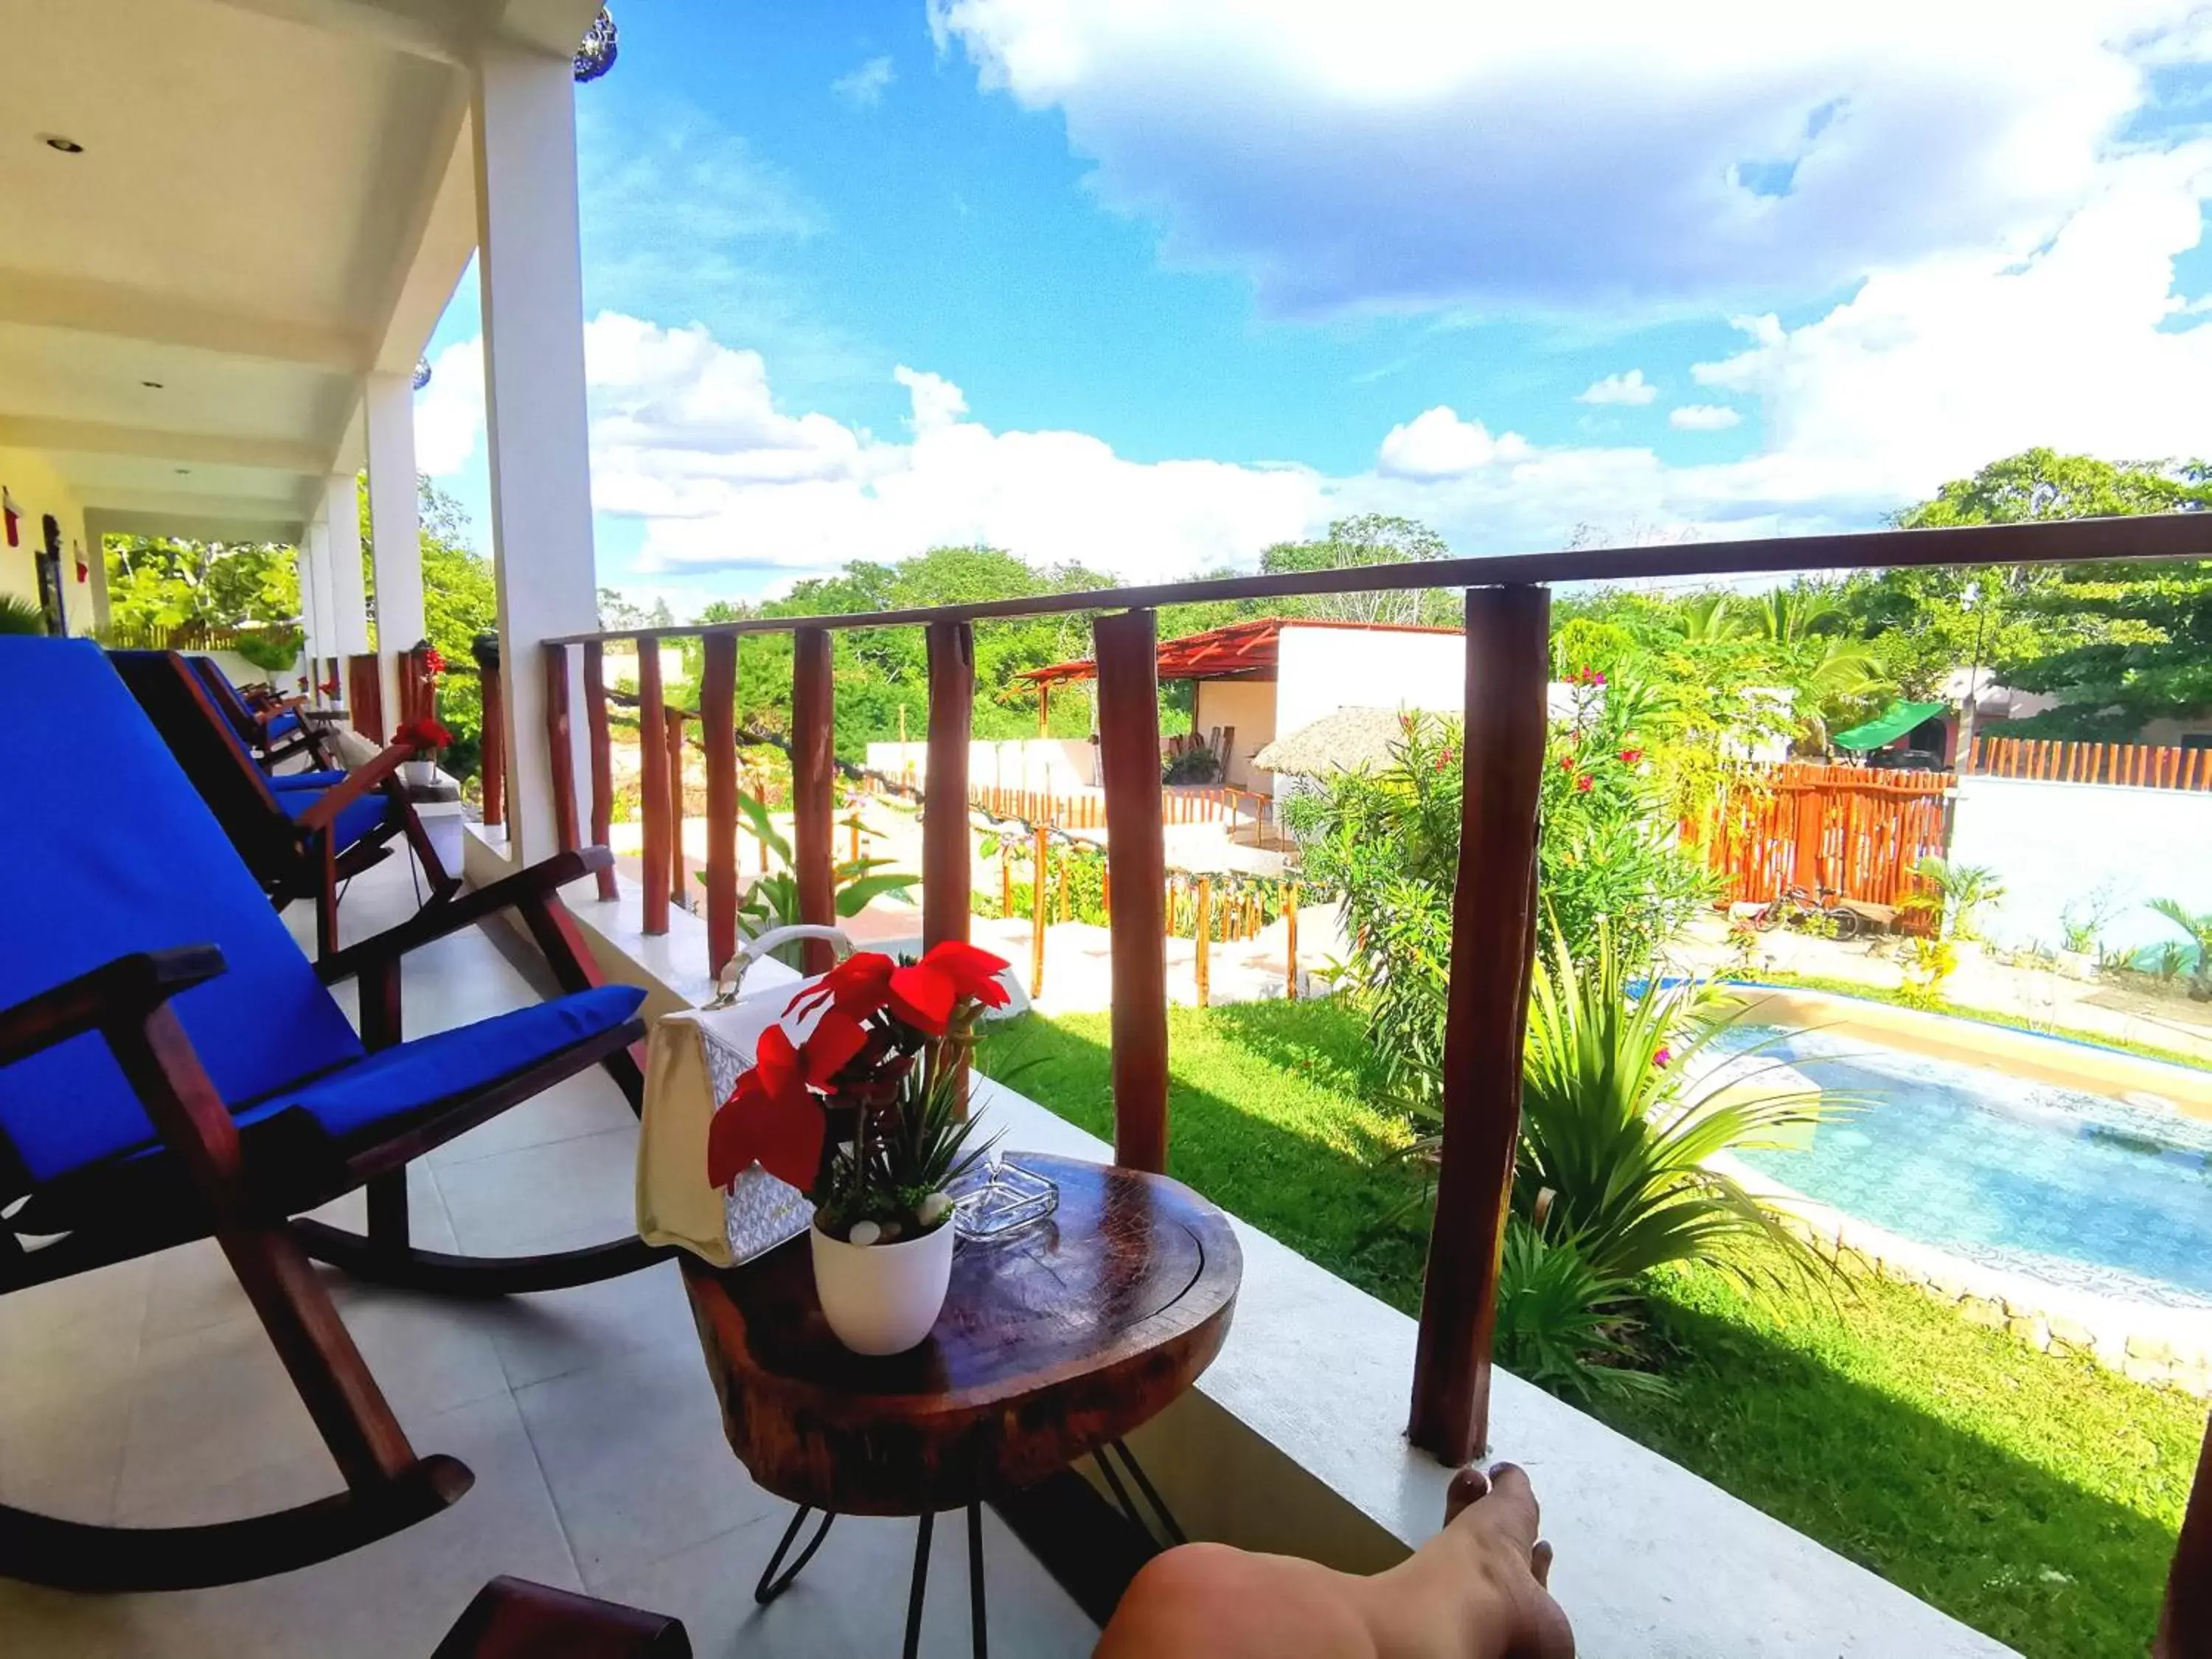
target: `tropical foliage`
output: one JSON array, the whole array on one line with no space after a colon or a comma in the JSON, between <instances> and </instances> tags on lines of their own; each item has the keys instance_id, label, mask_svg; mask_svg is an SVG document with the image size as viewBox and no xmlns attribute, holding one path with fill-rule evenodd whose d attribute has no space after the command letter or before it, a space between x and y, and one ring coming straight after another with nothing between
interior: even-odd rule
<instances>
[{"instance_id":1,"label":"tropical foliage","mask_svg":"<svg viewBox=\"0 0 2212 1659\"><path fill-rule=\"evenodd\" d=\"M1819 1261L1767 1206L1706 1161L1729 1150L1778 1146L1817 1124L1836 1104L1819 1091L1791 1085L1792 1074L1752 1048L1726 1066L1714 1043L1740 1018L1744 1006L1705 981L1635 985L1608 937L1581 963L1557 936L1548 958L1535 964L1523 1067L1522 1134L1512 1209L1554 1240L1571 1242L1601 1279L1628 1283L1664 1264L1695 1261L1750 1273L1752 1262L1790 1261L1808 1269Z\"/></svg>"},{"instance_id":2,"label":"tropical foliage","mask_svg":"<svg viewBox=\"0 0 2212 1659\"><path fill-rule=\"evenodd\" d=\"M2187 935L2196 949L2191 994L2198 1000L2212 999L2212 910L2195 913L2178 899L2164 897L2151 901L2148 908Z\"/></svg>"},{"instance_id":3,"label":"tropical foliage","mask_svg":"<svg viewBox=\"0 0 2212 1659\"><path fill-rule=\"evenodd\" d=\"M737 803L748 827L773 859L772 868L750 881L738 909L739 929L748 938L757 938L771 930L797 924L802 920L793 854L789 840L777 829L765 805L752 794L739 791ZM921 878L887 871L892 860L862 857L837 862L832 866L833 908L839 918L851 918L881 896L911 903L908 895ZM797 945L786 945L775 954L796 966Z\"/></svg>"},{"instance_id":4,"label":"tropical foliage","mask_svg":"<svg viewBox=\"0 0 2212 1659\"><path fill-rule=\"evenodd\" d=\"M1376 1049L1393 1088L1409 1102L1432 1102L1442 1074L1443 1019L1463 781L1462 737L1457 724L1430 714L1406 714L1385 769L1337 774L1285 804L1285 818L1302 844L1305 879L1343 894L1352 951L1342 974L1372 1021ZM1543 775L1537 896L1545 914L1577 956L1595 950L1602 933L1620 957L1641 968L1651 963L1711 890L1702 866L1671 839L1671 808L1639 726L1653 706L1638 684L1580 673L1568 716L1553 725Z\"/></svg>"},{"instance_id":5,"label":"tropical foliage","mask_svg":"<svg viewBox=\"0 0 2212 1659\"><path fill-rule=\"evenodd\" d=\"M1905 913L1928 915L1936 920L1940 937L1947 940L1978 941L1980 913L2000 904L2007 891L1995 870L1988 866L1957 864L1934 854L1924 856L1915 866L1914 874L1930 889L1909 896L1899 908Z\"/></svg>"},{"instance_id":6,"label":"tropical foliage","mask_svg":"<svg viewBox=\"0 0 2212 1659\"><path fill-rule=\"evenodd\" d=\"M11 594L0 594L0 635L45 635L49 630L44 610L34 601Z\"/></svg>"}]
</instances>

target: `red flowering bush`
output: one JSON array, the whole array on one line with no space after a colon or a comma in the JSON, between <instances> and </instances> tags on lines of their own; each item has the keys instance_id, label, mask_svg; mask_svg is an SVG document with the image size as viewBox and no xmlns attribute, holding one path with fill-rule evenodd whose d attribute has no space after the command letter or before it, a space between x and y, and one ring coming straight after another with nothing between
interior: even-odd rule
<instances>
[{"instance_id":1,"label":"red flowering bush","mask_svg":"<svg viewBox=\"0 0 2212 1659\"><path fill-rule=\"evenodd\" d=\"M394 731L392 740L394 744L404 744L411 747L420 755L428 757L451 746L454 739L447 728L433 716L423 716L403 724Z\"/></svg>"},{"instance_id":2,"label":"red flowering bush","mask_svg":"<svg viewBox=\"0 0 2212 1659\"><path fill-rule=\"evenodd\" d=\"M784 1012L815 1019L810 1035L798 1043L778 1024L762 1034L754 1060L712 1120L708 1148L708 1179L725 1187L755 1164L813 1199L823 1230L842 1238L860 1220L874 1222L885 1239L926 1231L946 1213L935 1197L982 1152L965 1146L974 1124L961 1115L964 1060L981 1011L1006 1006L1006 960L963 942L946 940L917 961L901 964L880 952L857 952L793 996Z\"/></svg>"}]
</instances>

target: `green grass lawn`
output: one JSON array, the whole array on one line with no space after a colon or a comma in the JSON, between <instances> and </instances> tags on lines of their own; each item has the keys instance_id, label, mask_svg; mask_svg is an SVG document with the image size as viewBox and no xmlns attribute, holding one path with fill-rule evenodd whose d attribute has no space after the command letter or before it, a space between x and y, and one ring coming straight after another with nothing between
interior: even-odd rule
<instances>
[{"instance_id":1,"label":"green grass lawn","mask_svg":"<svg viewBox=\"0 0 2212 1659\"><path fill-rule=\"evenodd\" d=\"M1744 1291L1717 1271L1674 1272L1651 1289L1652 1333L1676 1392L1663 1399L1607 1403L1599 1413L1615 1427L1964 1620L2033 1656L2141 1655L2147 1647L2205 1419L2202 1401L2132 1383L2087 1362L2055 1359L2002 1334L1972 1327L1917 1291L1875 1280L1844 1284L1836 1297ZM1417 1310L1426 1217L1385 1220L1416 1188L1411 1170L1392 1156L1410 1137L1402 1121L1363 1099L1368 1047L1358 1017L1334 1000L1171 1011L1170 1172L1339 1275L1409 1313ZM1026 1020L990 1069L1022 1068L1009 1082L1095 1134L1112 1135L1107 1018L1103 1015Z\"/></svg>"}]
</instances>

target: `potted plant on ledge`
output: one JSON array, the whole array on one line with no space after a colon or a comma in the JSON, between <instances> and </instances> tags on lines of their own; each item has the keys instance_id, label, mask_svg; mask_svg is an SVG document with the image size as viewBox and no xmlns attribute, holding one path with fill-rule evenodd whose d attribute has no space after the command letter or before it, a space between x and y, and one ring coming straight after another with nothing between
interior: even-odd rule
<instances>
[{"instance_id":1,"label":"potted plant on ledge","mask_svg":"<svg viewBox=\"0 0 2212 1659\"><path fill-rule=\"evenodd\" d=\"M439 781L439 757L453 744L452 733L434 716L424 715L402 724L392 734L392 743L407 744L415 750L414 757L400 763L404 782L413 787L433 787Z\"/></svg>"},{"instance_id":2,"label":"potted plant on ledge","mask_svg":"<svg viewBox=\"0 0 2212 1659\"><path fill-rule=\"evenodd\" d=\"M1005 960L963 942L947 941L904 966L878 952L857 952L795 994L784 1012L815 1021L802 1042L773 1024L759 1038L754 1060L712 1120L707 1148L709 1182L726 1188L754 1164L804 1192L816 1207L809 1238L823 1313L839 1341L860 1354L901 1353L924 1340L947 1295L954 1237L950 1187L986 1150L969 1144L976 1124L963 1114L969 1054L981 1010L1006 1006Z\"/></svg>"}]
</instances>

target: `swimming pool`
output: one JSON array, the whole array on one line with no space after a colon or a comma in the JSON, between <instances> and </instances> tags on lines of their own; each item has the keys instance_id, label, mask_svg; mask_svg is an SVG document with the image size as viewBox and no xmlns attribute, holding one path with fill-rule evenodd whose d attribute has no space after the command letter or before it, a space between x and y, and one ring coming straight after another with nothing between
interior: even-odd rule
<instances>
[{"instance_id":1,"label":"swimming pool","mask_svg":"<svg viewBox=\"0 0 2212 1659\"><path fill-rule=\"evenodd\" d=\"M1802 1147L1740 1152L1741 1161L1780 1183L1891 1231L1992 1264L2023 1269L2046 1279L2179 1304L2212 1306L2212 1123L2182 1116L2154 1101L2133 1102L2009 1076L1992 1068L1883 1048L1856 1036L1747 1026L1727 1033L1716 1046L1736 1050L1765 1042L1759 1060L1784 1059L1820 1086L1859 1097L1865 1103L1813 1130Z\"/></svg>"}]
</instances>

